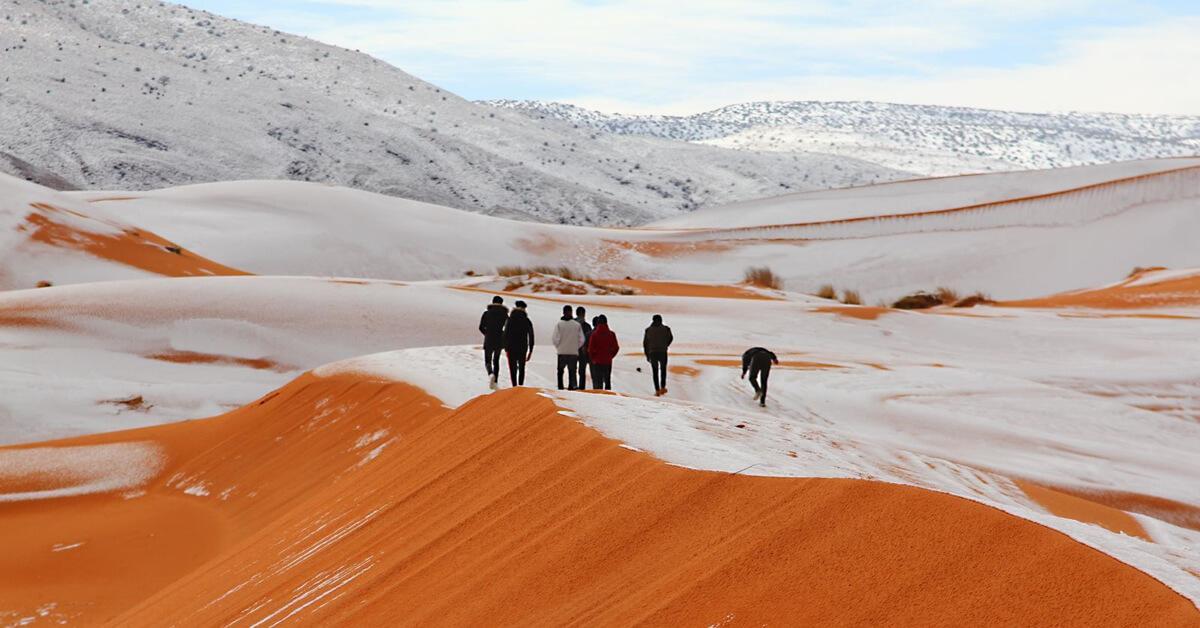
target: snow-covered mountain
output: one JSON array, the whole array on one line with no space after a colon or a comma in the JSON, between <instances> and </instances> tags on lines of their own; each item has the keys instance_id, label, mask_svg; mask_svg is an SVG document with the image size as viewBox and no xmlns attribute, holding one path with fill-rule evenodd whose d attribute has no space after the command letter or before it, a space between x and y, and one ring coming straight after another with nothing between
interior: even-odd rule
<instances>
[{"instance_id":1,"label":"snow-covered mountain","mask_svg":"<svg viewBox=\"0 0 1200 628\"><path fill-rule=\"evenodd\" d=\"M232 179L290 179L326 182L488 213L572 223L628 224L666 217L698 207L798 190L828 188L896 179L906 174L857 160L822 155L741 152L652 138L615 136L471 103L367 55L172 4L139 0L108 0L87 2L7 0L0 14L0 157L0 169L62 187L137 189ZM63 181L47 181L46 173L60 175Z\"/></svg>"},{"instance_id":2,"label":"snow-covered mountain","mask_svg":"<svg viewBox=\"0 0 1200 628\"><path fill-rule=\"evenodd\" d=\"M607 114L568 104L531 101L497 100L486 103L498 108L520 111L536 119L557 119L609 133L664 138L753 151L814 151L858 158L888 167L929 175L948 175L976 172L1051 168L1161 157L1200 155L1200 116L1135 115L1102 113L1036 114L965 108L865 102L756 102L733 105L689 116L664 116Z\"/></svg>"}]
</instances>

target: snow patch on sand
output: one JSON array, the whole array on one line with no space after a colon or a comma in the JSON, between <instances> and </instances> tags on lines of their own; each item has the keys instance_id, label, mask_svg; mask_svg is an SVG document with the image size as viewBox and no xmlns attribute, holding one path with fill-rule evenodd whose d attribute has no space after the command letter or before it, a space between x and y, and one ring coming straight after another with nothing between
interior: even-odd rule
<instances>
[{"instance_id":1,"label":"snow patch on sand","mask_svg":"<svg viewBox=\"0 0 1200 628\"><path fill-rule=\"evenodd\" d=\"M30 478L43 478L47 488L0 493L0 502L13 502L123 491L143 485L160 472L165 463L165 457L158 445L149 441L98 445L63 447L40 447L0 451L0 488L9 482Z\"/></svg>"}]
</instances>

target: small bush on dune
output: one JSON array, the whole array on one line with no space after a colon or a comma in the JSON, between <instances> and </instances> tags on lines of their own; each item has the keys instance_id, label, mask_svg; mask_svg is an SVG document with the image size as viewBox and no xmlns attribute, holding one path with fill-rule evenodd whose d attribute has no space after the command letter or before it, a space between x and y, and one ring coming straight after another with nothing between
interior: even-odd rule
<instances>
[{"instance_id":1,"label":"small bush on dune","mask_svg":"<svg viewBox=\"0 0 1200 628\"><path fill-rule=\"evenodd\" d=\"M635 295L637 291L628 287L606 285L595 279L583 276L571 268L564 266L555 267L549 266L538 266L526 267L518 265L497 266L496 273L499 277L513 278L534 275L544 275L587 284L605 294ZM510 279L503 291L516 291L529 285L520 279ZM562 288L571 294L583 294L582 288L577 292L571 292L566 288Z\"/></svg>"},{"instance_id":2,"label":"small bush on dune","mask_svg":"<svg viewBox=\"0 0 1200 628\"><path fill-rule=\"evenodd\" d=\"M745 270L743 282L750 285L777 290L783 289L783 280L768 267L750 267Z\"/></svg>"},{"instance_id":3,"label":"small bush on dune","mask_svg":"<svg viewBox=\"0 0 1200 628\"><path fill-rule=\"evenodd\" d=\"M959 301L959 295L954 289L943 286L938 288L936 292L937 297L940 299L942 304L953 304Z\"/></svg>"},{"instance_id":4,"label":"small bush on dune","mask_svg":"<svg viewBox=\"0 0 1200 628\"><path fill-rule=\"evenodd\" d=\"M1154 271L1166 270L1166 268L1161 266L1153 266L1143 267L1139 266L1132 269L1127 278L1132 278L1144 273Z\"/></svg>"},{"instance_id":5,"label":"small bush on dune","mask_svg":"<svg viewBox=\"0 0 1200 628\"><path fill-rule=\"evenodd\" d=\"M538 266L526 267L518 265L498 266L495 273L502 277L537 274L557 276L569 280L582 280L581 276L572 269L565 266L555 267L543 265Z\"/></svg>"},{"instance_id":6,"label":"small bush on dune","mask_svg":"<svg viewBox=\"0 0 1200 628\"><path fill-rule=\"evenodd\" d=\"M825 284L821 286L816 294L817 297L832 300L836 300L837 296L837 292L835 288L832 284Z\"/></svg>"},{"instance_id":7,"label":"small bush on dune","mask_svg":"<svg viewBox=\"0 0 1200 628\"><path fill-rule=\"evenodd\" d=\"M925 292L917 292L901 298L893 303L892 307L898 309L925 309L944 304L938 295Z\"/></svg>"},{"instance_id":8,"label":"small bush on dune","mask_svg":"<svg viewBox=\"0 0 1200 628\"><path fill-rule=\"evenodd\" d=\"M861 297L858 291L854 290L843 290L841 302L850 305L861 305L862 303Z\"/></svg>"},{"instance_id":9,"label":"small bush on dune","mask_svg":"<svg viewBox=\"0 0 1200 628\"><path fill-rule=\"evenodd\" d=\"M987 295L981 292L977 292L961 299L957 292L950 288L942 287L933 292L920 291L903 297L890 306L897 309L923 309L946 305L956 307L971 307L982 304L990 304L995 302Z\"/></svg>"},{"instance_id":10,"label":"small bush on dune","mask_svg":"<svg viewBox=\"0 0 1200 628\"><path fill-rule=\"evenodd\" d=\"M952 307L960 308L973 307L977 305L986 305L996 303L987 295L981 292L977 292L954 303Z\"/></svg>"}]
</instances>

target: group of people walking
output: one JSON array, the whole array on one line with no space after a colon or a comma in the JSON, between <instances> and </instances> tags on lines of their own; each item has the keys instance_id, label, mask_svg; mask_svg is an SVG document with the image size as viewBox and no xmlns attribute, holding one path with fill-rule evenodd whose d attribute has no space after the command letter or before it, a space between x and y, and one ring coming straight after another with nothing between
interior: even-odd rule
<instances>
[{"instance_id":1,"label":"group of people walking","mask_svg":"<svg viewBox=\"0 0 1200 628\"><path fill-rule=\"evenodd\" d=\"M557 387L561 390L579 390L587 387L587 374L590 367L593 390L612 390L612 362L621 349L615 332L609 327L607 317L601 313L588 321L585 307L564 305L561 318L556 323L551 342L557 353ZM501 297L496 295L480 319L479 330L484 338L483 346L485 366L491 389L498 388L502 352L506 356L511 386L524 386L526 364L532 357L535 341L533 326L528 316L526 302L518 300L510 312ZM656 397L667 394L668 353L674 338L670 327L664 324L662 316L655 313L643 336L643 353L650 366ZM779 364L775 354L762 347L754 347L742 355L742 379L749 373L756 400L765 407L769 373L772 364Z\"/></svg>"},{"instance_id":2,"label":"group of people walking","mask_svg":"<svg viewBox=\"0 0 1200 628\"><path fill-rule=\"evenodd\" d=\"M600 314L588 320L586 308L564 305L560 320L556 323L551 342L557 352L557 384L559 389L575 390L586 388L589 368L594 390L612 390L612 363L621 350L616 334L609 326L607 316ZM496 295L480 319L479 330L483 336L484 361L491 388L498 388L501 352L507 359L511 386L524 386L525 366L532 357L535 341L533 326L527 314L527 303L518 300L510 312L501 297ZM656 395L666 394L666 376L667 354L673 338L670 328L663 324L661 315L654 315L651 325L646 330L642 347L651 366Z\"/></svg>"}]
</instances>

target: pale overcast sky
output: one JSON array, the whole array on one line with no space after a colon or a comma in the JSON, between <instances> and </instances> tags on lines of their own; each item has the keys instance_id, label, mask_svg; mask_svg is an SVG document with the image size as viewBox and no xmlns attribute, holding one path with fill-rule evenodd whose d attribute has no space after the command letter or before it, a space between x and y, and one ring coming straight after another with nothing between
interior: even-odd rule
<instances>
[{"instance_id":1,"label":"pale overcast sky","mask_svg":"<svg viewBox=\"0 0 1200 628\"><path fill-rule=\"evenodd\" d=\"M189 0L188 5L370 53L410 73L471 99L498 98L554 100L625 113L691 113L737 102L764 100L865 100L969 106L1028 111L1100 111L1200 114L1200 0L928 0L917 2L875 0L303 0Z\"/></svg>"}]
</instances>

